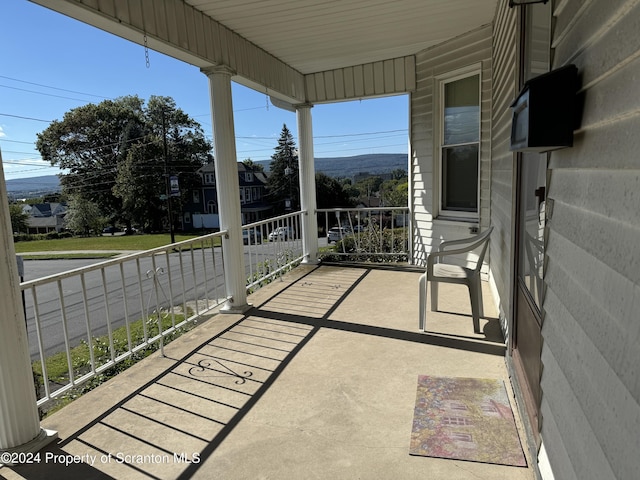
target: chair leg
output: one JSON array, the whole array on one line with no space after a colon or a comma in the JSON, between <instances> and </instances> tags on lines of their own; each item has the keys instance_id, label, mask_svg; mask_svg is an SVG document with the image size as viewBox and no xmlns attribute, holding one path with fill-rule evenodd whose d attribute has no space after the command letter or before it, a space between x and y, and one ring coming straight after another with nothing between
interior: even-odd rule
<instances>
[{"instance_id":1,"label":"chair leg","mask_svg":"<svg viewBox=\"0 0 640 480\"><path fill-rule=\"evenodd\" d=\"M426 327L426 308L427 286L427 281L426 274L422 274L419 279L419 330L425 331Z\"/></svg>"},{"instance_id":2,"label":"chair leg","mask_svg":"<svg viewBox=\"0 0 640 480\"><path fill-rule=\"evenodd\" d=\"M438 305L438 283L435 281L431 280L431 311L437 311Z\"/></svg>"},{"instance_id":3,"label":"chair leg","mask_svg":"<svg viewBox=\"0 0 640 480\"><path fill-rule=\"evenodd\" d=\"M480 328L480 324L479 320L480 316L480 310L482 307L482 301L481 292L477 289L481 286L475 282L471 282L468 286L469 290L472 313L474 332L477 333L481 333Z\"/></svg>"}]
</instances>

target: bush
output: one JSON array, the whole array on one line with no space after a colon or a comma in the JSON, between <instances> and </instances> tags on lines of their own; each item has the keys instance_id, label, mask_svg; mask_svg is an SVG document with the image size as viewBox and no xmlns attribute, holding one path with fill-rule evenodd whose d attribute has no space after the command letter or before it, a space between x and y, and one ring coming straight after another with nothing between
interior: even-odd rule
<instances>
[{"instance_id":1,"label":"bush","mask_svg":"<svg viewBox=\"0 0 640 480\"><path fill-rule=\"evenodd\" d=\"M377 262L375 263L386 262L393 263L407 261L408 241L406 228L386 229L381 229L376 225L365 231L349 235L336 243L335 249L322 255L322 260L329 261L342 261Z\"/></svg>"}]
</instances>

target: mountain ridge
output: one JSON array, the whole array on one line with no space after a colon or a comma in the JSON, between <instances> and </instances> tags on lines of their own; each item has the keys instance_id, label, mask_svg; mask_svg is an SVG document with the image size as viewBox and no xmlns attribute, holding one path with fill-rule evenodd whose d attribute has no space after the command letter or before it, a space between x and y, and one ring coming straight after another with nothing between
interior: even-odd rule
<instances>
[{"instance_id":1,"label":"mountain ridge","mask_svg":"<svg viewBox=\"0 0 640 480\"><path fill-rule=\"evenodd\" d=\"M349 157L333 157L315 158L314 162L316 172L321 172L331 177L340 177L353 178L356 174L363 173L377 174L388 173L397 169L408 170L408 154L366 154ZM60 182L57 175L45 175L47 176L30 177L6 180L7 192L14 197L36 197L41 195L60 191ZM265 171L269 171L270 160L254 162L263 166Z\"/></svg>"}]
</instances>

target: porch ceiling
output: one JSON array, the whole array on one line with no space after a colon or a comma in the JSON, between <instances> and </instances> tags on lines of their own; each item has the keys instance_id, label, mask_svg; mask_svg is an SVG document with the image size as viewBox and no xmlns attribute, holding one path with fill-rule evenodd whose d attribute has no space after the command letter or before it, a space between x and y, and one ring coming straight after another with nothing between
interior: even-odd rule
<instances>
[{"instance_id":1,"label":"porch ceiling","mask_svg":"<svg viewBox=\"0 0 640 480\"><path fill-rule=\"evenodd\" d=\"M312 73L410 55L491 22L498 0L328 0L320 2L316 0L184 0L190 5L218 21L303 74Z\"/></svg>"},{"instance_id":2,"label":"porch ceiling","mask_svg":"<svg viewBox=\"0 0 640 480\"><path fill-rule=\"evenodd\" d=\"M406 60L418 52L491 22L499 0L241 0L157 0L152 2L135 0L30 0L46 7L140 44L146 36L150 48L202 68L227 64L237 75L236 81L252 87L293 103L337 100L410 91L413 87L412 60ZM378 90L355 86L355 92L347 91L342 97L308 90L317 88L318 79L313 80L312 75L330 71L328 80L338 91L342 76L359 78L361 73L342 70L375 64L378 78L395 79L396 85Z\"/></svg>"}]
</instances>

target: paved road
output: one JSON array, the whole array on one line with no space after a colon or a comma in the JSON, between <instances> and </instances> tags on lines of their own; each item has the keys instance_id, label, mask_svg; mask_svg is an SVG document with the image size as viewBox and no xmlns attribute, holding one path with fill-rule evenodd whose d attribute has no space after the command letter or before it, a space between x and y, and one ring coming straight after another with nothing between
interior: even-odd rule
<instances>
[{"instance_id":1,"label":"paved road","mask_svg":"<svg viewBox=\"0 0 640 480\"><path fill-rule=\"evenodd\" d=\"M156 264L149 258L141 258L139 268L135 261L124 262L121 270L118 265L84 274L85 290L79 275L64 280L37 287L36 293L43 345L46 355L64 350L66 329L70 345L74 346L87 339L88 328L96 335L102 335L108 332L108 318L112 329L124 325L126 317L133 321L145 317L159 306L163 308L196 298L223 298L225 294L220 249L216 248L214 255L203 256L198 252L192 262L190 254L183 254L183 264L181 269L179 256L176 252L169 255L169 269L164 255L156 257ZM58 260L24 260L24 280L29 281L104 262L106 259L62 259ZM256 264L264 261L281 245L269 244L245 246L245 259L247 275L254 270ZM38 355L38 347L33 296L32 292L26 292L25 297L27 324L32 358ZM164 267L164 273L158 276L159 281L156 286L152 275L148 277L146 273L158 267ZM82 294L86 291L86 303Z\"/></svg>"},{"instance_id":2,"label":"paved road","mask_svg":"<svg viewBox=\"0 0 640 480\"><path fill-rule=\"evenodd\" d=\"M65 343L64 329L67 333L72 347L87 339L87 329L98 335L107 334L109 322L112 329L123 325L126 317L133 321L145 317L159 306L163 308L205 295L204 272L206 268L206 288L210 299L218 292L220 296L224 296L222 268L213 269L214 260L218 266L221 262L220 253L218 249L213 257L209 256L206 261L197 260L193 262L184 258L181 271L179 254L174 253L169 256L169 264L164 256L156 257L156 264L149 258L141 258L139 262L131 261L123 263L122 268L114 266L89 272L84 275L84 289L82 278L78 275L55 282L36 287L36 296L44 349L49 354L62 350ZM105 261L84 259L80 260L25 260L25 280L33 280ZM33 293L29 290L25 295L26 315L31 354L36 356L38 351ZM153 276L146 273L161 267L164 272L157 277L159 281L155 285Z\"/></svg>"}]
</instances>

